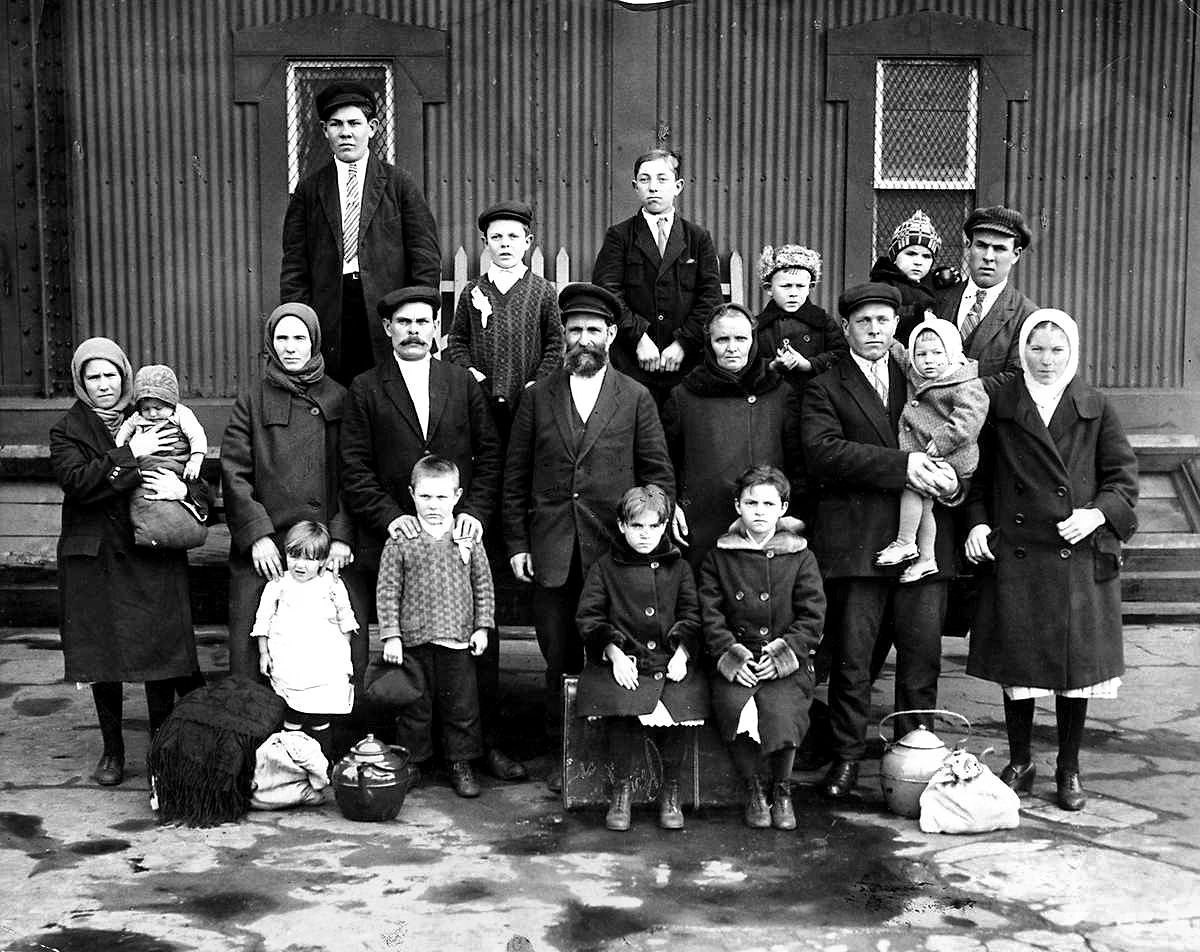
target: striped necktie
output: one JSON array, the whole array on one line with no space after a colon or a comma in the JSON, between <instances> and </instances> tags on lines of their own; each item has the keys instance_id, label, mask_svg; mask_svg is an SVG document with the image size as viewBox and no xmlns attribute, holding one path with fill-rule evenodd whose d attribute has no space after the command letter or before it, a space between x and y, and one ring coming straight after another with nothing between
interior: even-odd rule
<instances>
[{"instance_id":1,"label":"striped necktie","mask_svg":"<svg viewBox=\"0 0 1200 952\"><path fill-rule=\"evenodd\" d=\"M356 163L349 163L346 187L346 200L342 221L344 250L343 258L346 263L357 257L358 245L358 234L360 215L360 190L357 175Z\"/></svg>"},{"instance_id":2,"label":"striped necktie","mask_svg":"<svg viewBox=\"0 0 1200 952\"><path fill-rule=\"evenodd\" d=\"M960 335L965 342L983 318L983 302L986 295L986 289L978 289L978 291L974 301L960 328Z\"/></svg>"},{"instance_id":3,"label":"striped necktie","mask_svg":"<svg viewBox=\"0 0 1200 952\"><path fill-rule=\"evenodd\" d=\"M657 219L657 231L656 242L661 257L665 257L665 253L669 236L668 221L665 216Z\"/></svg>"},{"instance_id":4,"label":"striped necktie","mask_svg":"<svg viewBox=\"0 0 1200 952\"><path fill-rule=\"evenodd\" d=\"M887 366L887 357L874 361L871 365L871 382L885 410L888 406L888 395Z\"/></svg>"}]
</instances>

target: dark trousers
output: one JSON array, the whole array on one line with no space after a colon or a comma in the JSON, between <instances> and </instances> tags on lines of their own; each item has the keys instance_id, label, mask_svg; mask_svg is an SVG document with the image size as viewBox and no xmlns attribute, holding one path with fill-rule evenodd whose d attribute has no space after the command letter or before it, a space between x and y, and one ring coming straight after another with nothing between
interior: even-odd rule
<instances>
[{"instance_id":1,"label":"dark trousers","mask_svg":"<svg viewBox=\"0 0 1200 952\"><path fill-rule=\"evenodd\" d=\"M565 585L545 588L535 582L531 606L537 640L546 663L545 684L545 704L546 728L551 737L559 737L562 733L562 679L564 675L578 675L582 669L584 658L583 645L575 621L582 587L582 570L579 550L576 545L572 555L571 563Z\"/></svg>"},{"instance_id":2,"label":"dark trousers","mask_svg":"<svg viewBox=\"0 0 1200 952\"><path fill-rule=\"evenodd\" d=\"M259 651L256 639L250 637L261 595L266 585L266 580L256 572L249 558L231 552L229 563L230 577L228 637L229 672L233 676L266 683L259 670ZM352 609L359 624L358 630L351 635L350 643L354 682L356 693L361 692L363 675L368 661L368 623L367 612L373 604L373 591L369 602L365 602L364 585L354 585L354 570L346 570L341 577L347 589Z\"/></svg>"},{"instance_id":3,"label":"dark trousers","mask_svg":"<svg viewBox=\"0 0 1200 952\"><path fill-rule=\"evenodd\" d=\"M375 361L371 341L369 320L376 320L375 315L367 315L361 281L358 274L342 276L341 316L336 349L327 371L330 377L348 388L355 377L375 366Z\"/></svg>"},{"instance_id":4,"label":"dark trousers","mask_svg":"<svg viewBox=\"0 0 1200 952\"><path fill-rule=\"evenodd\" d=\"M830 640L831 667L829 679L829 701L834 758L853 762L864 757L870 709L872 657L884 617L890 602L893 619L893 633L897 654L894 703L896 711L937 707L937 682L940 671L942 628L945 620L947 582L935 581L901 586L892 579L854 578L826 580L825 586L829 607L825 637ZM912 719L913 728L920 719Z\"/></svg>"},{"instance_id":5,"label":"dark trousers","mask_svg":"<svg viewBox=\"0 0 1200 952\"><path fill-rule=\"evenodd\" d=\"M483 754L483 748L474 660L468 650L447 648L431 644L403 648L407 659L416 664L423 672L426 689L422 697L400 709L396 720L397 742L408 748L414 762L428 761L433 755L433 720L435 709L440 723L443 755L451 762L475 759Z\"/></svg>"}]
</instances>

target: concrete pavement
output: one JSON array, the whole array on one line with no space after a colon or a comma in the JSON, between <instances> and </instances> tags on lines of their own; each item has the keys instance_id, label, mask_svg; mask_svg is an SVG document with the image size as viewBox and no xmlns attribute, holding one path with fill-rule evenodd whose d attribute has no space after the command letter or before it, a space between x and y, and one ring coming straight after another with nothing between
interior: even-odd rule
<instances>
[{"instance_id":1,"label":"concrete pavement","mask_svg":"<svg viewBox=\"0 0 1200 952\"><path fill-rule=\"evenodd\" d=\"M120 788L97 788L88 777L100 750L89 691L62 682L57 632L41 629L0 631L0 952L56 949L62 952L436 950L539 952L587 950L770 950L994 952L1025 950L1188 950L1200 947L1200 628L1153 627L1126 629L1127 678L1119 701L1092 703L1081 765L1090 805L1077 815L1053 804L1053 706L1041 703L1034 735L1039 783L1023 804L1021 828L971 837L928 835L884 809L872 760L853 802L830 806L814 794L818 774L800 774L797 832L747 831L734 810L707 809L678 834L659 831L651 814L639 813L629 835L606 833L600 812L566 812L539 782L505 786L489 780L480 800L462 801L438 777L412 792L397 821L385 825L348 823L333 806L285 813L253 813L243 822L205 830L157 826L149 808L144 766L144 704L139 687L126 688L130 774ZM964 713L976 726L970 749L998 748L987 760L998 771L1006 754L999 691L964 675L965 641L945 640L942 706ZM535 722L541 667L532 642L506 643L503 656L507 744L542 774L549 763L524 725ZM224 669L224 632L205 628L198 633L205 670ZM886 674L874 694L882 715L891 687Z\"/></svg>"}]
</instances>

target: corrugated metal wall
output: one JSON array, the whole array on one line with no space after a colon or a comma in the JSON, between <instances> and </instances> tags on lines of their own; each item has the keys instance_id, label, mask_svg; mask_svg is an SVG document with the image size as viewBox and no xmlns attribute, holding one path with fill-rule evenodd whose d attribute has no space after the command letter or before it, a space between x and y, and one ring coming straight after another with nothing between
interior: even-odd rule
<instances>
[{"instance_id":1,"label":"corrugated metal wall","mask_svg":"<svg viewBox=\"0 0 1200 952\"><path fill-rule=\"evenodd\" d=\"M202 0L101 0L66 5L75 216L73 301L77 334L106 333L125 343L134 359L175 364L188 394L230 396L253 367L259 314L273 303L259 300L257 268L260 226L252 197L257 194L254 110L232 105L231 31L317 13L350 10L447 31L450 45L450 100L427 108L427 184L448 261L457 244L475 241L474 218L480 207L500 197L525 196L538 207L538 241L551 251L566 245L578 274L586 274L609 218L611 121L622 121L610 85L609 41L614 7L606 0ZM1040 302L1064 307L1083 319L1088 374L1103 385L1164 387L1182 385L1182 301L1196 25L1185 5L1163 0L1141 3L950 0L701 0L646 17L659 27L658 101L663 133L686 154L684 213L710 228L721 251L740 250L753 268L763 242L804 241L822 249L842 246L845 113L823 99L824 31L925 8L1035 31L1031 101L1013 109L1010 136L1020 146L1010 172L1008 195L1035 226L1036 244L1017 269L1016 282ZM817 300L831 306L841 282L842 262L829 260Z\"/></svg>"}]
</instances>

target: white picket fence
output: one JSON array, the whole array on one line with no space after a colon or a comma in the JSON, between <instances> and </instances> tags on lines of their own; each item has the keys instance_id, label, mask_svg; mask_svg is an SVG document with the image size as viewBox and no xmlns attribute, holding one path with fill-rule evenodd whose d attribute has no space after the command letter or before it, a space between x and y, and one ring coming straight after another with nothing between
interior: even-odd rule
<instances>
[{"instance_id":1,"label":"white picket fence","mask_svg":"<svg viewBox=\"0 0 1200 952\"><path fill-rule=\"evenodd\" d=\"M722 293L727 300L740 305L745 305L744 261L739 252L733 251L728 257L729 281L721 283ZM452 278L441 280L440 289L443 294L453 294L454 307L463 289L472 276L469 272L469 256L464 247L459 246L454 255ZM554 259L553 280L559 290L572 281L590 280L590 263L585 273L572 276L570 258L566 248L560 248ZM542 277L549 277L545 271L545 257L541 247L535 247L531 254L529 265L531 272ZM479 257L477 275L485 272L490 264L490 254L485 247Z\"/></svg>"}]
</instances>

